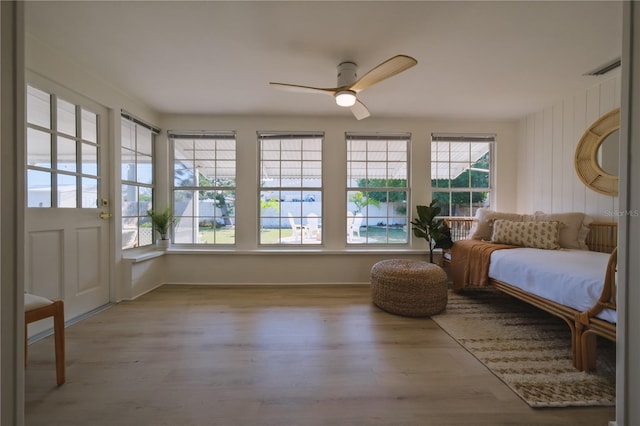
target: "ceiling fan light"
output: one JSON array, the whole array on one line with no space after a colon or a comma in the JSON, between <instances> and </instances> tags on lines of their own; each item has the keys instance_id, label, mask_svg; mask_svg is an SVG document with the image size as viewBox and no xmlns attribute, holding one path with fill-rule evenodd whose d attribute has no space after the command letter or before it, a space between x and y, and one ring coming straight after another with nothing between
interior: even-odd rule
<instances>
[{"instance_id":1,"label":"ceiling fan light","mask_svg":"<svg viewBox=\"0 0 640 426\"><path fill-rule=\"evenodd\" d=\"M354 91L345 90L340 92L336 93L335 98L337 105L344 107L350 107L354 105L356 101L356 97Z\"/></svg>"}]
</instances>

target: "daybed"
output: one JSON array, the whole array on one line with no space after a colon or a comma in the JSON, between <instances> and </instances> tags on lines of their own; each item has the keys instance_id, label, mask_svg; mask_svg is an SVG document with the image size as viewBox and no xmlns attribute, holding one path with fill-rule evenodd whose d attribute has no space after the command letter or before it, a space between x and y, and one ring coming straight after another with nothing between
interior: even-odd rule
<instances>
[{"instance_id":1,"label":"daybed","mask_svg":"<svg viewBox=\"0 0 640 426\"><path fill-rule=\"evenodd\" d=\"M576 368L587 371L595 370L595 335L616 341L616 308L617 224L608 222L590 222L589 218L581 213L546 214L538 212L533 215L523 215L495 212L480 208L470 229L470 219L447 218L447 222L456 238L462 238L468 229L467 238L456 241L450 253L445 253L444 262L451 267L454 291L462 291L466 288L490 286L548 312L564 320L571 330L573 362Z\"/></svg>"}]
</instances>

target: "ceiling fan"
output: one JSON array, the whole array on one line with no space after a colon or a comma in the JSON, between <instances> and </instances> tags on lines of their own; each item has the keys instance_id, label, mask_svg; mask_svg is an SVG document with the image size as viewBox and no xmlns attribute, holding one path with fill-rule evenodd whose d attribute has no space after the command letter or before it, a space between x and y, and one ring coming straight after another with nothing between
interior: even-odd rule
<instances>
[{"instance_id":1,"label":"ceiling fan","mask_svg":"<svg viewBox=\"0 0 640 426\"><path fill-rule=\"evenodd\" d=\"M269 82L272 87L295 92L306 93L317 93L326 94L334 97L338 105L342 107L350 107L353 114L359 120L366 118L370 115L369 111L365 105L357 98L357 94L367 88L375 84L402 72L412 67L417 64L417 60L407 55L396 55L375 67L358 79L357 76L357 64L348 61L340 63L337 68L338 70L337 87L333 88L323 88L283 83Z\"/></svg>"}]
</instances>

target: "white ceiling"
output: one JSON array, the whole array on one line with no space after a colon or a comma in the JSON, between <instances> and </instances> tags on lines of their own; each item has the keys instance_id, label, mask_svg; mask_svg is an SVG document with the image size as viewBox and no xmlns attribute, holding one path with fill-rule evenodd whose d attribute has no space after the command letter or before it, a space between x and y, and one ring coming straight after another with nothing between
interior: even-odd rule
<instances>
[{"instance_id":1,"label":"white ceiling","mask_svg":"<svg viewBox=\"0 0 640 426\"><path fill-rule=\"evenodd\" d=\"M308 1L292 2L198 1L76 2L30 1L26 5L27 33L162 113L227 114L287 114L351 116L350 110L338 108L329 96L283 92L269 87L269 81L326 87L336 86L336 65L345 60L357 62L360 75L395 54L407 54L418 59L418 65L359 94L374 117L411 117L493 119L514 119L540 109L572 93L597 84L603 77L588 77L583 74L621 55L622 2L488 2Z\"/></svg>"}]
</instances>

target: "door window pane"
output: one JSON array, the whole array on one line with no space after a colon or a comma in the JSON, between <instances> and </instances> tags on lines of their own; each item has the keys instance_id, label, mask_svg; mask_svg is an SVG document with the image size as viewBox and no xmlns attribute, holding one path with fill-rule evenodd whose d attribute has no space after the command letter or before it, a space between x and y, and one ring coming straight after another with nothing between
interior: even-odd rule
<instances>
[{"instance_id":1,"label":"door window pane","mask_svg":"<svg viewBox=\"0 0 640 426\"><path fill-rule=\"evenodd\" d=\"M85 175L98 176L98 150L97 146L86 143L82 143L82 173Z\"/></svg>"},{"instance_id":2,"label":"door window pane","mask_svg":"<svg viewBox=\"0 0 640 426\"><path fill-rule=\"evenodd\" d=\"M99 181L98 166L100 158L100 149L98 143L98 129L99 119L98 115L76 104L28 85L27 90L27 145L28 197L27 207L97 208ZM56 120L50 119L57 116ZM78 127L82 132L77 132Z\"/></svg>"},{"instance_id":3,"label":"door window pane","mask_svg":"<svg viewBox=\"0 0 640 426\"><path fill-rule=\"evenodd\" d=\"M62 136L58 136L57 141L57 169L62 171L69 172L75 172L77 167L76 145L76 141Z\"/></svg>"},{"instance_id":4,"label":"door window pane","mask_svg":"<svg viewBox=\"0 0 640 426\"><path fill-rule=\"evenodd\" d=\"M28 85L27 90L27 123L49 129L51 126L51 111L50 106L51 100L51 96L47 93Z\"/></svg>"},{"instance_id":5,"label":"door window pane","mask_svg":"<svg viewBox=\"0 0 640 426\"><path fill-rule=\"evenodd\" d=\"M77 178L74 176L61 174L57 174L57 190L58 206L62 208L77 208Z\"/></svg>"},{"instance_id":6,"label":"door window pane","mask_svg":"<svg viewBox=\"0 0 640 426\"><path fill-rule=\"evenodd\" d=\"M93 178L83 177L82 180L82 208L95 208L99 207L98 202L98 180Z\"/></svg>"},{"instance_id":7,"label":"door window pane","mask_svg":"<svg viewBox=\"0 0 640 426\"><path fill-rule=\"evenodd\" d=\"M43 171L33 170L27 170L27 207L44 208L48 208L52 206L51 201L51 173Z\"/></svg>"},{"instance_id":8,"label":"door window pane","mask_svg":"<svg viewBox=\"0 0 640 426\"><path fill-rule=\"evenodd\" d=\"M28 166L35 166L47 168L51 168L51 135L52 134L31 128L27 128L27 162Z\"/></svg>"},{"instance_id":9,"label":"door window pane","mask_svg":"<svg viewBox=\"0 0 640 426\"><path fill-rule=\"evenodd\" d=\"M97 116L96 114L84 109L81 109L81 114L82 118L81 125L81 129L82 139L90 142L97 143Z\"/></svg>"},{"instance_id":10,"label":"door window pane","mask_svg":"<svg viewBox=\"0 0 640 426\"><path fill-rule=\"evenodd\" d=\"M60 98L58 98L57 103L57 130L62 133L72 136L76 137L76 107L75 105Z\"/></svg>"}]
</instances>

